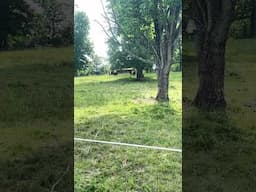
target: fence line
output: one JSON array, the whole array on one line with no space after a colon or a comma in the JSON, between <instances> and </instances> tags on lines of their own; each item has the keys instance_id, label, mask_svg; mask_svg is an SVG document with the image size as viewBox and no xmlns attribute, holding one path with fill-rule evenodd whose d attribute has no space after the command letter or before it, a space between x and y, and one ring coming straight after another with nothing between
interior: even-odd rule
<instances>
[{"instance_id":1,"label":"fence line","mask_svg":"<svg viewBox=\"0 0 256 192\"><path fill-rule=\"evenodd\" d=\"M97 143L104 144L117 145L131 147L146 148L148 149L161 150L175 152L182 153L182 150L180 149L170 148L162 147L152 146L142 145L134 144L124 143L116 142L106 141L98 140L88 139L78 138L74 138L75 141L80 141L84 142Z\"/></svg>"}]
</instances>

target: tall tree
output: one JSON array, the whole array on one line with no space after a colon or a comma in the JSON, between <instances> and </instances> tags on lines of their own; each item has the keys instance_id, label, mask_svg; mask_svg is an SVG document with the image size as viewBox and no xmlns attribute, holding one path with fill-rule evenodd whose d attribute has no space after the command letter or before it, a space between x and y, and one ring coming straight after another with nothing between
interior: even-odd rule
<instances>
[{"instance_id":1,"label":"tall tree","mask_svg":"<svg viewBox=\"0 0 256 192\"><path fill-rule=\"evenodd\" d=\"M141 80L143 77L143 69L152 66L152 62L148 62L142 61L136 58L125 50L129 50L136 53L136 55L140 57L148 60L152 59L152 51L147 47L149 46L148 41L145 37L148 36L145 26L150 24L150 21L147 21L141 10L142 1L121 1L123 0L117 1L109 0L110 4L109 9L112 13L111 18L115 23L115 30L112 30L112 32L115 37L111 37L109 40L109 53L110 59L113 63L113 66L122 67L132 67L136 68L137 72L137 80ZM118 44L113 40L118 38L120 40ZM141 35L143 30L145 34Z\"/></svg>"},{"instance_id":2,"label":"tall tree","mask_svg":"<svg viewBox=\"0 0 256 192\"><path fill-rule=\"evenodd\" d=\"M145 0L141 1L131 0L109 0L110 4L110 10L112 17L108 17L105 13L110 28L109 32L105 32L118 44L132 57L146 63L156 64L157 68L158 92L156 98L159 101L168 101L169 99L168 93L169 81L169 74L173 56L178 44L178 40L181 33L181 0ZM141 56L138 51L144 44L141 44L142 40L145 43L144 50L148 48L154 57L152 58L145 58L143 53ZM122 46L123 44L122 39L125 39L125 43L129 45L129 41L131 41L134 47ZM115 30L121 31L121 38L116 36ZM132 14L135 10L136 14Z\"/></svg>"},{"instance_id":3,"label":"tall tree","mask_svg":"<svg viewBox=\"0 0 256 192\"><path fill-rule=\"evenodd\" d=\"M75 51L74 55L75 59L75 71L79 70L83 68L86 68L86 65L88 61L88 57L92 55L93 52L91 43L90 42L88 37L89 33L89 22L88 18L84 12L82 12L78 11L80 12L75 12L74 23L74 35Z\"/></svg>"},{"instance_id":4,"label":"tall tree","mask_svg":"<svg viewBox=\"0 0 256 192\"><path fill-rule=\"evenodd\" d=\"M170 68L172 61L175 49L178 45L179 37L181 33L181 1L164 1L154 0L154 8L155 12L153 12L154 17L153 17L155 32L155 38L154 38L156 50L156 59L157 71L158 87L158 91L156 99L159 101L164 101L169 100L168 92L169 82L169 76Z\"/></svg>"},{"instance_id":5,"label":"tall tree","mask_svg":"<svg viewBox=\"0 0 256 192\"><path fill-rule=\"evenodd\" d=\"M236 1L234 0L193 0L193 18L197 26L198 46L198 52L199 64L198 68L199 80L199 85L196 96L194 100L194 105L200 108L210 109L214 108L225 108L226 104L224 93L224 82L225 60L225 50L227 38L229 33L229 29L234 17L234 12Z\"/></svg>"}]
</instances>

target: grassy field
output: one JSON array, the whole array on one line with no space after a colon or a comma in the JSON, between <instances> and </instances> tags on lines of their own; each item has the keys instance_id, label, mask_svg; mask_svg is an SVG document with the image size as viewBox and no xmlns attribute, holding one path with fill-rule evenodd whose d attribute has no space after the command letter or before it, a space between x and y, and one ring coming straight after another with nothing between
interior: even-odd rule
<instances>
[{"instance_id":1,"label":"grassy field","mask_svg":"<svg viewBox=\"0 0 256 192\"><path fill-rule=\"evenodd\" d=\"M1 83L0 87L0 134L0 191L10 192L17 191L22 192L49 191L54 184L66 168L69 162L72 167L72 152L73 144L71 136L73 132L73 123L72 119L73 115L73 82L72 84L73 76L73 57L72 48L41 48L36 49L17 51L8 51L0 52L0 79ZM72 170L68 174L59 184L56 189L63 188L69 186L72 181ZM71 155L69 160L66 155Z\"/></svg>"},{"instance_id":2,"label":"grassy field","mask_svg":"<svg viewBox=\"0 0 256 192\"><path fill-rule=\"evenodd\" d=\"M77 137L147 145L168 147L181 148L181 73L177 72L170 75L170 100L169 104L159 104L155 102L154 98L156 94L157 86L156 78L154 74L146 74L145 78L141 83L128 75L108 76L110 75L82 77L75 78L75 136ZM122 192L143 191L176 192L181 191L181 154L176 153L143 149L76 142L75 145L75 192L105 192L109 191Z\"/></svg>"},{"instance_id":3,"label":"grassy field","mask_svg":"<svg viewBox=\"0 0 256 192\"><path fill-rule=\"evenodd\" d=\"M184 102L183 109L183 160L184 170L183 174L184 188L184 192L199 191L206 191L213 192L217 191L234 192L241 192L246 191L251 192L255 191L256 174L256 123L255 119L256 105L256 88L255 84L256 64L256 57L255 52L256 40L251 39L241 40L234 40L230 39L227 46L225 82L225 93L227 104L227 108L225 112L211 112L199 111L189 104L195 96L197 88L197 63L191 42L184 44L183 81L183 98Z\"/></svg>"}]
</instances>

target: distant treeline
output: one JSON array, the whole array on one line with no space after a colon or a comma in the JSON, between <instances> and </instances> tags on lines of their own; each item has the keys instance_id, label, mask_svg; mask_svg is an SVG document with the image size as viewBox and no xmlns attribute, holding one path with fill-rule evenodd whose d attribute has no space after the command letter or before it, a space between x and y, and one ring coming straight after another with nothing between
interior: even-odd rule
<instances>
[{"instance_id":1,"label":"distant treeline","mask_svg":"<svg viewBox=\"0 0 256 192\"><path fill-rule=\"evenodd\" d=\"M0 19L1 23L0 38L0 50L28 48L40 46L61 46L66 45L73 44L73 15L71 7L73 6L73 1L65 1L61 2L60 0L6 0L0 2Z\"/></svg>"}]
</instances>

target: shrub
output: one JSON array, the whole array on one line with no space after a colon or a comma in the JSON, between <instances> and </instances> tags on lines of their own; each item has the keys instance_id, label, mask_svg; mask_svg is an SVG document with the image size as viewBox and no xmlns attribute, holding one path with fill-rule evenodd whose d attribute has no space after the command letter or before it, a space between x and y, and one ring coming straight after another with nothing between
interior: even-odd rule
<instances>
[{"instance_id":1,"label":"shrub","mask_svg":"<svg viewBox=\"0 0 256 192\"><path fill-rule=\"evenodd\" d=\"M235 21L232 25L230 31L230 36L236 39L247 38L250 36L250 21L248 19L244 19L244 20Z\"/></svg>"},{"instance_id":2,"label":"shrub","mask_svg":"<svg viewBox=\"0 0 256 192\"><path fill-rule=\"evenodd\" d=\"M171 67L171 71L176 72L181 71L181 67L180 63L174 63L176 64L172 64Z\"/></svg>"}]
</instances>

